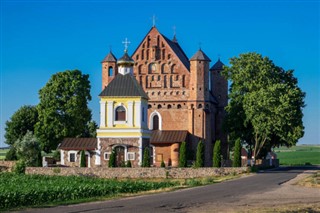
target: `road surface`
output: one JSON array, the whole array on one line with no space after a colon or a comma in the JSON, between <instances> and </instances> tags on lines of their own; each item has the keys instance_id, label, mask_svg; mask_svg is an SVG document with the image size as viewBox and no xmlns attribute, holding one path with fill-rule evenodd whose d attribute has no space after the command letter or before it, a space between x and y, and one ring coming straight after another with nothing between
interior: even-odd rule
<instances>
[{"instance_id":1,"label":"road surface","mask_svg":"<svg viewBox=\"0 0 320 213\"><path fill-rule=\"evenodd\" d=\"M246 196L257 196L270 191L276 190L284 183L294 178L298 175L304 172L305 168L294 167L290 168L288 167L270 171L265 171L246 177L217 184L186 189L176 191L150 195L146 195L128 198L80 204L76 205L61 206L49 208L33 209L24 210L23 212L43 212L47 213L58 212L72 213L83 212L89 213L116 212L126 213L137 212L141 213L146 212L150 213L165 212L189 212L190 210L197 212L197 208L211 212L211 211L205 207L211 208L214 213L214 206L228 206L246 199ZM309 167L308 170L319 170L319 167Z\"/></svg>"}]
</instances>

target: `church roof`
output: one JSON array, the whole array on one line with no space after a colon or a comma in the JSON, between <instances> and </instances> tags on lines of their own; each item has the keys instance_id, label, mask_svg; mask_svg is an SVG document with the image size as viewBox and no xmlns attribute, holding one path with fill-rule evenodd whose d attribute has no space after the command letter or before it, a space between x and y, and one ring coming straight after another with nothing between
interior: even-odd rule
<instances>
[{"instance_id":1,"label":"church roof","mask_svg":"<svg viewBox=\"0 0 320 213\"><path fill-rule=\"evenodd\" d=\"M223 68L224 64L220 61L220 57L217 62L210 68L211 72L213 70L223 70Z\"/></svg>"},{"instance_id":2,"label":"church roof","mask_svg":"<svg viewBox=\"0 0 320 213\"><path fill-rule=\"evenodd\" d=\"M194 60L203 61L211 61L209 57L200 49L190 58L190 61Z\"/></svg>"},{"instance_id":3,"label":"church roof","mask_svg":"<svg viewBox=\"0 0 320 213\"><path fill-rule=\"evenodd\" d=\"M129 63L134 64L134 60L129 56L127 52L125 52L125 54L119 59L117 63L120 64L125 63Z\"/></svg>"},{"instance_id":4,"label":"church roof","mask_svg":"<svg viewBox=\"0 0 320 213\"><path fill-rule=\"evenodd\" d=\"M104 58L102 62L115 62L118 60L116 58L111 51L110 51L108 55Z\"/></svg>"},{"instance_id":5,"label":"church roof","mask_svg":"<svg viewBox=\"0 0 320 213\"><path fill-rule=\"evenodd\" d=\"M162 34L161 34L170 47L174 52L180 60L188 70L190 69L190 65L189 60L187 56L182 49L178 43L176 37L173 41L169 39L165 36Z\"/></svg>"},{"instance_id":6,"label":"church roof","mask_svg":"<svg viewBox=\"0 0 320 213\"><path fill-rule=\"evenodd\" d=\"M100 94L99 96L120 97L142 97L146 99L148 99L147 95L139 84L135 78L135 77L130 74L123 75L121 74L117 74L114 78L104 89Z\"/></svg>"},{"instance_id":7,"label":"church roof","mask_svg":"<svg viewBox=\"0 0 320 213\"><path fill-rule=\"evenodd\" d=\"M97 139L95 138L65 138L59 146L58 148L64 150L95 150L97 147Z\"/></svg>"},{"instance_id":8,"label":"church roof","mask_svg":"<svg viewBox=\"0 0 320 213\"><path fill-rule=\"evenodd\" d=\"M154 130L151 135L150 142L150 143L154 144L155 143L180 143L186 141L188 133L188 131L184 130Z\"/></svg>"}]
</instances>

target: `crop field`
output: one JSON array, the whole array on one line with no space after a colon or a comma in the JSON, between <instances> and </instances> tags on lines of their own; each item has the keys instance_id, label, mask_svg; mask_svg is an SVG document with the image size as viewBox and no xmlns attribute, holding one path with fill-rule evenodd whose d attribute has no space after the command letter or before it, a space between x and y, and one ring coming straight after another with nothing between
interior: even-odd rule
<instances>
[{"instance_id":1,"label":"crop field","mask_svg":"<svg viewBox=\"0 0 320 213\"><path fill-rule=\"evenodd\" d=\"M5 158L5 156L7 152L9 149L0 149L0 160L4 160Z\"/></svg>"},{"instance_id":2,"label":"crop field","mask_svg":"<svg viewBox=\"0 0 320 213\"><path fill-rule=\"evenodd\" d=\"M276 148L275 151L277 155L277 156L280 160L280 164L283 165L320 165L320 146L316 145L299 145L301 146L296 146L289 148L284 147Z\"/></svg>"},{"instance_id":3,"label":"crop field","mask_svg":"<svg viewBox=\"0 0 320 213\"><path fill-rule=\"evenodd\" d=\"M109 197L115 196L121 193L135 193L143 191L154 190L176 186L181 184L179 182L169 181L156 182L146 181L136 181L132 180L128 181L124 181L101 179L90 177L68 176L70 177L58 176L26 175L19 175L11 173L0 173L0 211L6 209L10 209L19 207L34 206L48 204L52 204L67 201L74 201L88 198Z\"/></svg>"}]
</instances>

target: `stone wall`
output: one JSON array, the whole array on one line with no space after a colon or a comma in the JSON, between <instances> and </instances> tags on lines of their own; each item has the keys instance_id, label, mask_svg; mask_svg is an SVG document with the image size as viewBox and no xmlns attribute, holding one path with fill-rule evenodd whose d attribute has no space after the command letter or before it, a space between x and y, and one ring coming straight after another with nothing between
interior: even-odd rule
<instances>
[{"instance_id":1,"label":"stone wall","mask_svg":"<svg viewBox=\"0 0 320 213\"><path fill-rule=\"evenodd\" d=\"M60 168L40 167L26 167L26 174L56 175L69 176L73 175L84 176L90 176L104 178L168 178L198 178L203 177L222 176L230 174L239 174L247 172L247 167L235 168L200 168L196 169L190 168L106 168L102 167L98 168L92 168L64 167Z\"/></svg>"},{"instance_id":2,"label":"stone wall","mask_svg":"<svg viewBox=\"0 0 320 213\"><path fill-rule=\"evenodd\" d=\"M16 163L16 161L2 161L1 159L0 164L0 171L11 171L12 169L12 167L14 167Z\"/></svg>"}]
</instances>

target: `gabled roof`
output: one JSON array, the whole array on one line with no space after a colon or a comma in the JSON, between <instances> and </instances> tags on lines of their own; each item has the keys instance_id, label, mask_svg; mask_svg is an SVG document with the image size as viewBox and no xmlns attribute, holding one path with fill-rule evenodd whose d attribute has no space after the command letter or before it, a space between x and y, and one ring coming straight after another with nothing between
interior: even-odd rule
<instances>
[{"instance_id":1,"label":"gabled roof","mask_svg":"<svg viewBox=\"0 0 320 213\"><path fill-rule=\"evenodd\" d=\"M62 142L58 148L64 150L95 150L97 147L97 139L95 138L65 138Z\"/></svg>"},{"instance_id":2,"label":"gabled roof","mask_svg":"<svg viewBox=\"0 0 320 213\"><path fill-rule=\"evenodd\" d=\"M110 51L108 55L104 58L102 62L115 62L118 60L116 58L111 51Z\"/></svg>"},{"instance_id":3,"label":"gabled roof","mask_svg":"<svg viewBox=\"0 0 320 213\"><path fill-rule=\"evenodd\" d=\"M174 52L180 60L189 71L190 67L190 63L188 58L178 43L176 39L174 40L176 41L173 41L167 38L167 37L162 34L161 34L162 36Z\"/></svg>"},{"instance_id":4,"label":"gabled roof","mask_svg":"<svg viewBox=\"0 0 320 213\"><path fill-rule=\"evenodd\" d=\"M209 57L200 49L190 58L190 61L196 60L201 61L211 61Z\"/></svg>"},{"instance_id":5,"label":"gabled roof","mask_svg":"<svg viewBox=\"0 0 320 213\"><path fill-rule=\"evenodd\" d=\"M188 131L184 130L172 130L174 131L168 130L154 130L151 135L150 142L150 143L154 144L163 143L180 143L186 141L188 133Z\"/></svg>"},{"instance_id":6,"label":"gabled roof","mask_svg":"<svg viewBox=\"0 0 320 213\"><path fill-rule=\"evenodd\" d=\"M139 84L135 78L135 77L130 74L123 75L121 74L117 74L111 82L105 88L99 95L99 96L120 97L142 97L146 99L148 99L147 95Z\"/></svg>"},{"instance_id":7,"label":"gabled roof","mask_svg":"<svg viewBox=\"0 0 320 213\"><path fill-rule=\"evenodd\" d=\"M189 60L187 56L182 49L178 43L176 37L173 41L169 39L158 31L156 27L152 27L146 35L142 40L136 49L133 53L132 56L133 56L142 44L143 42L153 29L156 29L160 36L161 35L167 43L168 45L177 56L179 59L184 65L187 69L188 70L190 70L190 64Z\"/></svg>"},{"instance_id":8,"label":"gabled roof","mask_svg":"<svg viewBox=\"0 0 320 213\"><path fill-rule=\"evenodd\" d=\"M217 62L210 68L211 72L213 70L223 70L223 68L224 64L220 61L220 57Z\"/></svg>"}]
</instances>

